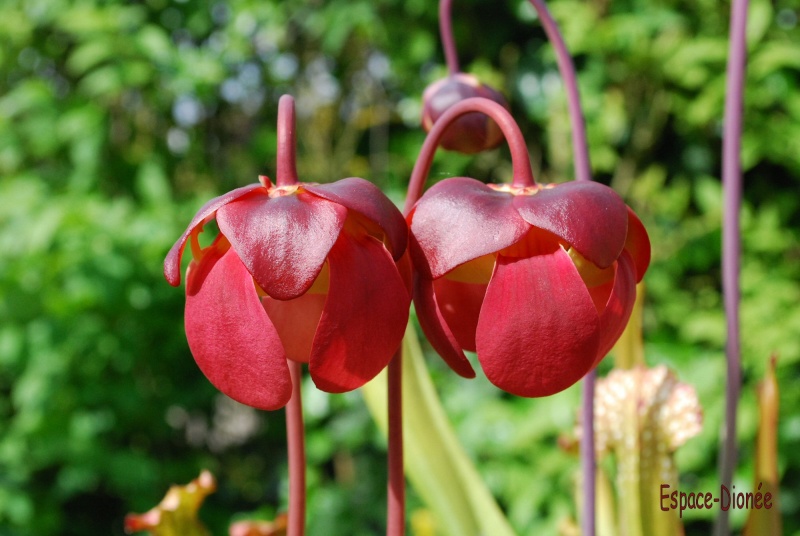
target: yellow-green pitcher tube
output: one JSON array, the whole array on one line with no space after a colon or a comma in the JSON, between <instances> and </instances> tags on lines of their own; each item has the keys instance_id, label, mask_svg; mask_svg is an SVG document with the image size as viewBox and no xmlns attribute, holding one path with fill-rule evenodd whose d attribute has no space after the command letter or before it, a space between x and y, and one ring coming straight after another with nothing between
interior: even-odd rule
<instances>
[{"instance_id":1,"label":"yellow-green pitcher tube","mask_svg":"<svg viewBox=\"0 0 800 536\"><path fill-rule=\"evenodd\" d=\"M514 532L473 464L459 442L438 397L424 361L423 354L415 328L410 324L403 340L403 408L406 473L412 485L433 514L437 524L438 534L450 536L515 536ZM367 406L378 426L385 434L388 426L386 408L386 371L361 388Z\"/></svg>"}]
</instances>

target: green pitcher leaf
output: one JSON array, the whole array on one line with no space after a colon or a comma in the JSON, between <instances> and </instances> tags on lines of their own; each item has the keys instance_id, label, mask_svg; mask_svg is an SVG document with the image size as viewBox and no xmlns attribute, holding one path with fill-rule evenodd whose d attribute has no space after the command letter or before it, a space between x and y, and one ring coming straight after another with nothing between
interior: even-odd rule
<instances>
[{"instance_id":1,"label":"green pitcher leaf","mask_svg":"<svg viewBox=\"0 0 800 536\"><path fill-rule=\"evenodd\" d=\"M619 533L629 536L678 536L684 534L679 512L673 509L662 511L662 492L670 493L678 487L678 474L673 452L701 431L703 418L697 395L693 387L679 381L676 375L663 365L650 368L639 365L628 370L614 369L604 378L598 380L595 393L595 444L599 459L612 453L616 464L616 481Z\"/></svg>"},{"instance_id":2,"label":"green pitcher leaf","mask_svg":"<svg viewBox=\"0 0 800 536\"><path fill-rule=\"evenodd\" d=\"M131 534L136 532L147 531L152 536L209 536L209 533L197 517L198 510L205 498L216 490L216 481L212 474L205 469L196 479L184 486L172 485L160 504L143 514L128 514L125 519L124 525L126 533Z\"/></svg>"},{"instance_id":3,"label":"green pitcher leaf","mask_svg":"<svg viewBox=\"0 0 800 536\"><path fill-rule=\"evenodd\" d=\"M437 523L438 533L450 536L514 536L513 530L458 440L439 400L424 362L423 354L415 329L410 325L403 340L403 386L404 442L406 473L411 483L430 509ZM387 392L386 371L362 388L364 399L378 426L386 434L388 425L386 409Z\"/></svg>"},{"instance_id":4,"label":"green pitcher leaf","mask_svg":"<svg viewBox=\"0 0 800 536\"><path fill-rule=\"evenodd\" d=\"M779 479L777 462L778 452L777 438L779 414L779 387L775 373L776 357L772 356L764 378L758 386L758 398L760 419L757 438L753 493L760 493L764 500L770 493L771 507L754 508L750 510L743 534L745 536L757 536L762 535L781 536L783 532L778 502L779 488Z\"/></svg>"}]
</instances>

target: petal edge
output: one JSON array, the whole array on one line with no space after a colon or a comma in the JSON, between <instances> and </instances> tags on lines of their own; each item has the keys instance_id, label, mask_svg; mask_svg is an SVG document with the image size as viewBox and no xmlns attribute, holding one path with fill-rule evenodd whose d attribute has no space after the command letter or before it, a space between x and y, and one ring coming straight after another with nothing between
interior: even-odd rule
<instances>
[{"instance_id":1,"label":"petal edge","mask_svg":"<svg viewBox=\"0 0 800 536\"><path fill-rule=\"evenodd\" d=\"M231 248L222 254L218 249L207 255L191 269L187 278L187 295L185 313L185 330L191 351L200 369L215 387L233 399L258 409L273 410L283 407L289 400L292 388L287 363L279 337L262 307L250 274Z\"/></svg>"},{"instance_id":2,"label":"petal edge","mask_svg":"<svg viewBox=\"0 0 800 536\"><path fill-rule=\"evenodd\" d=\"M320 273L330 250L338 238L347 215L347 208L308 193L298 193L271 198L266 196L249 197L230 203L219 209L217 219L221 232L226 236L244 264L262 289L272 297L281 300L294 299L306 292Z\"/></svg>"},{"instance_id":3,"label":"petal edge","mask_svg":"<svg viewBox=\"0 0 800 536\"><path fill-rule=\"evenodd\" d=\"M207 201L197 212L184 232L174 244L168 253L164 261L164 271L165 279L173 286L179 286L181 279L181 275L180 271L182 255L186 241L193 230L200 225L212 217L219 208L259 188L264 188L259 184L252 184L231 191Z\"/></svg>"},{"instance_id":4,"label":"petal edge","mask_svg":"<svg viewBox=\"0 0 800 536\"><path fill-rule=\"evenodd\" d=\"M353 236L343 232L331 249L329 256L330 280L328 295L312 345L309 369L313 382L322 390L334 393L349 391L359 387L377 375L389 362L401 344L409 316L410 296L392 257L381 242L369 235Z\"/></svg>"},{"instance_id":5,"label":"petal edge","mask_svg":"<svg viewBox=\"0 0 800 536\"><path fill-rule=\"evenodd\" d=\"M541 189L536 194L515 196L513 202L521 217L532 226L549 231L566 241L586 258L601 268L608 268L617 259L625 244L628 223L627 208L620 196L612 189L602 184L586 181L573 181Z\"/></svg>"},{"instance_id":6,"label":"petal edge","mask_svg":"<svg viewBox=\"0 0 800 536\"><path fill-rule=\"evenodd\" d=\"M408 240L408 227L400 211L383 193L377 186L367 180L355 177L350 177L331 183L320 185L302 185L306 190L311 193L332 202L338 203L348 209L359 213L375 223L386 233L394 261L398 261L405 251Z\"/></svg>"}]
</instances>

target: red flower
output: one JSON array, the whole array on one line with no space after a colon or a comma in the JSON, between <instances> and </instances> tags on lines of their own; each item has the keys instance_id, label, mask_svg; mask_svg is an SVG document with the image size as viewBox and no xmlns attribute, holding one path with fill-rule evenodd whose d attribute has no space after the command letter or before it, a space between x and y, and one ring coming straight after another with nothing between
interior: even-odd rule
<instances>
[{"instance_id":1,"label":"red flower","mask_svg":"<svg viewBox=\"0 0 800 536\"><path fill-rule=\"evenodd\" d=\"M508 108L506 101L500 93L489 86L481 83L475 76L458 72L431 84L423 92L423 106L422 125L425 131L429 132L433 125L444 112L455 104L469 98L480 97L487 98ZM485 114L474 112L456 119L447 129L439 142L443 148L468 154L472 154L497 147L503 140L503 135L497 124Z\"/></svg>"},{"instance_id":2,"label":"red flower","mask_svg":"<svg viewBox=\"0 0 800 536\"><path fill-rule=\"evenodd\" d=\"M399 211L373 184L355 177L324 185L305 183L275 186L264 176L261 183L243 187L209 201L202 207L165 259L164 270L167 281L176 287L180 282L181 254L188 239L191 243L192 259L187 272L185 326L189 346L200 369L219 390L244 404L263 409L277 409L286 404L292 393L286 358L309 364L310 377L321 390L341 393L361 386L386 366L400 344L407 323L410 294L397 266L407 247L407 227ZM215 217L221 232L210 246L201 249L197 238L205 223Z\"/></svg>"},{"instance_id":3,"label":"red flower","mask_svg":"<svg viewBox=\"0 0 800 536\"><path fill-rule=\"evenodd\" d=\"M535 186L487 185L470 178L451 178L434 185L418 202L408 216L411 232L411 255L418 272L414 286L414 301L421 325L432 345L457 373L470 378L475 374L462 350L475 351L490 382L511 393L527 397L551 395L574 384L603 358L625 328L635 299L635 286L649 265L650 247L648 236L640 221L613 190L598 183L582 182Z\"/></svg>"}]
</instances>

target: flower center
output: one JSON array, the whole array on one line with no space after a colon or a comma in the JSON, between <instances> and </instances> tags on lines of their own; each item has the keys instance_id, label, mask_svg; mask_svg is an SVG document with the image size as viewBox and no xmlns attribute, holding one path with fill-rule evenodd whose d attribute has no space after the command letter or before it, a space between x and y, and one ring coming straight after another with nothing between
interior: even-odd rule
<instances>
[{"instance_id":1,"label":"flower center","mask_svg":"<svg viewBox=\"0 0 800 536\"><path fill-rule=\"evenodd\" d=\"M300 184L291 184L293 185L275 186L270 188L268 194L270 198L274 198L289 195L293 195L300 188Z\"/></svg>"}]
</instances>

